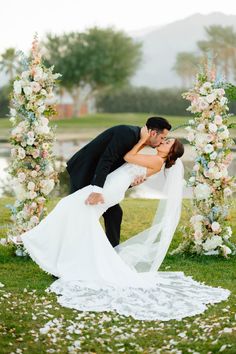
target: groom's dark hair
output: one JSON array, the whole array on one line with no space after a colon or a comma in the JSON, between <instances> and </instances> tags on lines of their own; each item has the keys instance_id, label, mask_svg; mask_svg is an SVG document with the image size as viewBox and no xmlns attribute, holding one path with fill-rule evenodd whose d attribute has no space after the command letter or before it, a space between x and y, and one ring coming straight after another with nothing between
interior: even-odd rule
<instances>
[{"instance_id":1,"label":"groom's dark hair","mask_svg":"<svg viewBox=\"0 0 236 354\"><path fill-rule=\"evenodd\" d=\"M153 130L155 130L159 132L164 131L162 130L166 129L170 131L172 127L168 121L165 118L156 116L151 116L153 117L149 117L146 123L147 128Z\"/></svg>"}]
</instances>

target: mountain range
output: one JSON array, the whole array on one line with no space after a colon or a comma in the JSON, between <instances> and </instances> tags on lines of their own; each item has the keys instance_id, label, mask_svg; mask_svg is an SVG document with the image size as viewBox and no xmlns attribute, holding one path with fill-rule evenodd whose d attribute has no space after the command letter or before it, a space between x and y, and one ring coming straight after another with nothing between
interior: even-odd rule
<instances>
[{"instance_id":1,"label":"mountain range","mask_svg":"<svg viewBox=\"0 0 236 354\"><path fill-rule=\"evenodd\" d=\"M205 27L212 25L232 26L236 29L236 15L227 15L219 12L215 12L207 15L203 15L198 13L177 21L168 24L164 26L159 27L132 33L131 34L135 40L141 41L143 44L143 60L136 74L132 79L132 84L136 86L147 86L153 88L159 88L179 86L181 83L180 79L172 69L178 52L185 51L197 52L197 47L196 42L206 38Z\"/></svg>"},{"instance_id":2,"label":"mountain range","mask_svg":"<svg viewBox=\"0 0 236 354\"><path fill-rule=\"evenodd\" d=\"M198 13L192 15L186 18L161 26L154 26L135 31L128 33L136 40L142 42L143 57L142 62L134 77L133 77L131 81L134 86L145 86L153 88L177 87L181 85L181 80L172 69L178 52L185 51L197 52L197 47L196 42L206 38L205 27L212 25L232 26L236 29L236 15L227 15L219 12L215 12L207 15L203 15ZM7 79L5 75L0 74L0 87L6 83Z\"/></svg>"}]
</instances>

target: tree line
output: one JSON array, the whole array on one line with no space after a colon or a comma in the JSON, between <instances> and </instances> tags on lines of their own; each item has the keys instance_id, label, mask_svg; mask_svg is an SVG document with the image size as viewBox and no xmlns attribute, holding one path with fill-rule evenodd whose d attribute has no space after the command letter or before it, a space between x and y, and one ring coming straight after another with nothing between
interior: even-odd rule
<instances>
[{"instance_id":1,"label":"tree line","mask_svg":"<svg viewBox=\"0 0 236 354\"><path fill-rule=\"evenodd\" d=\"M90 98L95 97L110 90L114 90L127 85L137 69L142 57L141 43L134 40L122 31L117 31L112 28L100 29L102 28L93 27L84 32L75 32L65 33L61 35L55 35L48 33L41 44L45 66L54 66L54 71L62 74L59 84L59 91L58 93L61 97L65 91L70 94L73 100L74 116L78 115L80 106ZM9 48L1 55L0 66L0 70L6 73L12 86L13 79L24 69L20 61L17 52L14 48ZM6 96L9 90L5 89L1 89L0 98L0 102L5 102ZM0 111L1 115L5 113L6 107Z\"/></svg>"},{"instance_id":2,"label":"tree line","mask_svg":"<svg viewBox=\"0 0 236 354\"><path fill-rule=\"evenodd\" d=\"M233 26L213 25L205 28L206 35L206 39L197 42L197 52L180 52L177 54L176 61L173 67L173 69L181 79L182 83L182 87L190 87L192 84L200 64L204 64L207 57L215 67L220 77L227 81L232 79L236 80L236 33L234 30Z\"/></svg>"},{"instance_id":3,"label":"tree line","mask_svg":"<svg viewBox=\"0 0 236 354\"><path fill-rule=\"evenodd\" d=\"M47 66L54 65L54 70L62 74L58 90L58 96L63 97L64 92L69 93L73 101L73 116L77 117L81 105L93 97L96 101L98 111L117 112L149 112L163 114L186 114L186 104L180 96L183 90L192 86L196 74L204 58L210 58L216 68L218 73L227 80L233 77L236 79L236 33L231 26L215 25L205 28L206 38L197 42L197 52L181 52L177 54L173 69L181 79L181 88L156 90L145 87L138 88L130 86L130 78L134 75L142 60L142 43L133 39L121 31L117 31L112 28L103 29L95 27L91 28L84 32L73 32L56 35L48 33L41 43L44 60ZM0 117L5 117L8 111L9 95L13 79L24 69L15 48L9 48L0 56L0 69L8 76L10 84L0 89ZM236 111L235 103L231 108Z\"/></svg>"}]
</instances>

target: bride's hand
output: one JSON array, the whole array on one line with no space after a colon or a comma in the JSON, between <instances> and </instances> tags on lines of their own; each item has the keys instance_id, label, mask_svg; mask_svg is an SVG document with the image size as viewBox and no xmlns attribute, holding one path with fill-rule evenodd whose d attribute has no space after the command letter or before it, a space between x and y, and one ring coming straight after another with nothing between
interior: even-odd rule
<instances>
[{"instance_id":1,"label":"bride's hand","mask_svg":"<svg viewBox=\"0 0 236 354\"><path fill-rule=\"evenodd\" d=\"M148 126L145 126L141 128L140 139L141 142L144 143L149 139L150 135L150 130L146 127Z\"/></svg>"}]
</instances>

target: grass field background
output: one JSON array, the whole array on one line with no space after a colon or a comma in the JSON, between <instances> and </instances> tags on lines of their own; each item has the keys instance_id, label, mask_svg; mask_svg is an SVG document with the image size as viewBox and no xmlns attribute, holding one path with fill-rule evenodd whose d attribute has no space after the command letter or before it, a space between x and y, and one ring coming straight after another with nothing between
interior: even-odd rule
<instances>
[{"instance_id":1,"label":"grass field background","mask_svg":"<svg viewBox=\"0 0 236 354\"><path fill-rule=\"evenodd\" d=\"M167 255L160 270L165 271L181 271L197 280L213 286L219 286L230 289L232 294L228 300L212 306L203 314L177 321L136 321L129 317L120 316L114 313L83 313L73 310L60 307L57 302L54 294L49 294L44 291L53 281L52 277L44 272L29 258L16 257L11 247L0 246L0 280L5 286L0 289L0 353L24 353L31 354L54 353L157 353L217 353L222 352L236 354L236 256L227 260L217 257L202 256L202 257L177 255L173 256ZM122 240L126 239L149 226L156 208L156 200L132 199L128 198L121 203L124 213L122 228ZM5 205L13 202L11 198L3 198L0 202L1 227L0 229L1 237L5 236L10 214ZM180 227L188 222L190 205L188 200L184 200L181 221L172 243L171 249L175 248L181 239ZM233 240L236 241L236 209L235 204L231 216L231 221L234 233ZM49 211L53 208L59 199L49 201Z\"/></svg>"}]
</instances>

